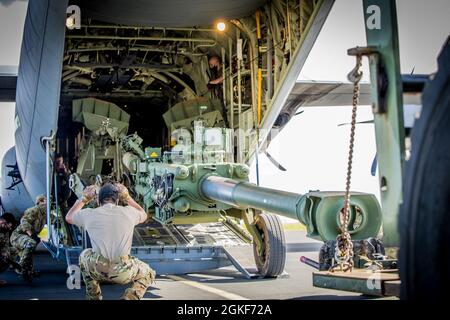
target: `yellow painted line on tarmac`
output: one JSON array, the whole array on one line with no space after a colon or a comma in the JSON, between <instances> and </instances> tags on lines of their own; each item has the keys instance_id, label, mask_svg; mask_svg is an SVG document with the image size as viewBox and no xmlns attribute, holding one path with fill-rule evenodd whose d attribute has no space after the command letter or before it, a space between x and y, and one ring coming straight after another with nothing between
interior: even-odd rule
<instances>
[{"instance_id":1,"label":"yellow painted line on tarmac","mask_svg":"<svg viewBox=\"0 0 450 320\"><path fill-rule=\"evenodd\" d=\"M284 231L306 231L306 226L300 223L285 223L287 224L283 224L283 227Z\"/></svg>"},{"instance_id":2,"label":"yellow painted line on tarmac","mask_svg":"<svg viewBox=\"0 0 450 320\"><path fill-rule=\"evenodd\" d=\"M208 286L194 281L192 281L182 277L174 275L167 275L167 277L173 280L178 281L184 284L204 291L215 294L229 300L251 300L249 299L236 294L232 293L219 289Z\"/></svg>"}]
</instances>

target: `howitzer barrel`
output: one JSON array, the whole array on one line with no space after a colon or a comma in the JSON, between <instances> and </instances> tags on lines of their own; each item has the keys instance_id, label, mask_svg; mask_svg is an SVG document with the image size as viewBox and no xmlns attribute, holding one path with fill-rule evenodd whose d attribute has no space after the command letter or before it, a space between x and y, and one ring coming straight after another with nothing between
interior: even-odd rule
<instances>
[{"instance_id":1,"label":"howitzer barrel","mask_svg":"<svg viewBox=\"0 0 450 320\"><path fill-rule=\"evenodd\" d=\"M321 192L317 191L312 191L304 195L257 186L251 183L218 176L208 176L201 181L200 186L201 194L211 200L224 203L242 209L252 208L277 214L297 220L307 226L307 236L325 241L335 239L340 227L339 214L344 204L344 192L336 191ZM354 239L365 239L377 235L381 225L381 210L375 195L351 191L348 229Z\"/></svg>"},{"instance_id":2,"label":"howitzer barrel","mask_svg":"<svg viewBox=\"0 0 450 320\"><path fill-rule=\"evenodd\" d=\"M290 192L283 191L257 186L251 183L239 181L227 178L216 176L209 176L202 181L200 188L203 195L212 200L228 204L240 208L252 208L267 211L302 221L299 212L303 195Z\"/></svg>"}]
</instances>

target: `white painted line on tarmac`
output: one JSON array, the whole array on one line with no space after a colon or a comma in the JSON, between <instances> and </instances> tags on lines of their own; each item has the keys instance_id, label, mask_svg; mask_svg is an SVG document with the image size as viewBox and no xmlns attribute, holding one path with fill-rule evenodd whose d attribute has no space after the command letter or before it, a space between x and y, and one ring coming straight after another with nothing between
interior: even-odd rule
<instances>
[{"instance_id":1,"label":"white painted line on tarmac","mask_svg":"<svg viewBox=\"0 0 450 320\"><path fill-rule=\"evenodd\" d=\"M173 275L167 275L167 277L173 280L181 282L189 286L197 288L201 290L215 294L229 300L250 300L250 299L243 297L239 295L215 288L193 281L187 279L179 276Z\"/></svg>"}]
</instances>

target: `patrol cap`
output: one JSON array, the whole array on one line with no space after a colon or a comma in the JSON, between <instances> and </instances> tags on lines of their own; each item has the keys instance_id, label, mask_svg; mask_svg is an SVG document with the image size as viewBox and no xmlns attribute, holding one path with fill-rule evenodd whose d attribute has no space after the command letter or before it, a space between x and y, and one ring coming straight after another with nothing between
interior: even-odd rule
<instances>
[{"instance_id":1,"label":"patrol cap","mask_svg":"<svg viewBox=\"0 0 450 320\"><path fill-rule=\"evenodd\" d=\"M46 196L43 194L39 195L38 195L35 200L35 204L38 205L38 204L46 199Z\"/></svg>"},{"instance_id":2,"label":"patrol cap","mask_svg":"<svg viewBox=\"0 0 450 320\"><path fill-rule=\"evenodd\" d=\"M107 183L100 188L98 196L98 199L100 203L103 203L104 199L110 198L111 199L115 202L118 200L119 193L117 187L114 185L110 183Z\"/></svg>"}]
</instances>

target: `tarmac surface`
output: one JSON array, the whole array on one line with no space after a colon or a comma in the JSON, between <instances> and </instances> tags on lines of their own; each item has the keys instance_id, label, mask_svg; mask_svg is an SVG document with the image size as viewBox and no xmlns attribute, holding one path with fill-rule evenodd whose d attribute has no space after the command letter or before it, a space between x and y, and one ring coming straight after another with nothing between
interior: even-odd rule
<instances>
[{"instance_id":1,"label":"tarmac surface","mask_svg":"<svg viewBox=\"0 0 450 320\"><path fill-rule=\"evenodd\" d=\"M317 288L312 286L312 273L314 269L300 262L299 258L303 255L317 261L321 242L310 239L305 236L306 232L300 228L286 226L285 231L287 246L285 274L276 279L247 279L233 266L203 272L172 276L157 275L156 283L149 288L144 298L152 300L198 300L273 299L338 300L346 299L357 300L374 298L355 293ZM35 266L40 272L40 277L35 279L32 284L26 284L21 277L11 270L0 274L0 279L6 280L7 284L0 287L0 300L27 300L31 299L46 300L83 300L85 296L85 288L82 284L80 289L68 289L66 282L68 278L65 262L53 259L48 253L42 252L35 255ZM119 299L127 286L103 284L102 289L104 299Z\"/></svg>"}]
</instances>

